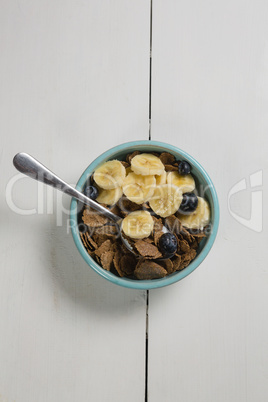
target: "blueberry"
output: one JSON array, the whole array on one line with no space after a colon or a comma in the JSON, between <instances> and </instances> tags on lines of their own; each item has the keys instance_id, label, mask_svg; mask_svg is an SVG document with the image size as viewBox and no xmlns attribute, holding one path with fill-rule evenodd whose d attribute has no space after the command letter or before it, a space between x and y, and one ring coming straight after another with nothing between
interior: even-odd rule
<instances>
[{"instance_id":1,"label":"blueberry","mask_svg":"<svg viewBox=\"0 0 268 402\"><path fill-rule=\"evenodd\" d=\"M190 173L191 169L191 165L186 161L180 161L178 165L178 170L179 174L184 175L186 175Z\"/></svg>"},{"instance_id":2,"label":"blueberry","mask_svg":"<svg viewBox=\"0 0 268 402\"><path fill-rule=\"evenodd\" d=\"M84 191L84 194L88 197L94 200L98 197L99 193L97 188L94 186L87 186Z\"/></svg>"},{"instance_id":3,"label":"blueberry","mask_svg":"<svg viewBox=\"0 0 268 402\"><path fill-rule=\"evenodd\" d=\"M193 193L189 192L183 194L183 198L179 209L179 212L183 214L190 214L195 211L198 205L198 197Z\"/></svg>"},{"instance_id":4,"label":"blueberry","mask_svg":"<svg viewBox=\"0 0 268 402\"><path fill-rule=\"evenodd\" d=\"M159 242L159 248L163 255L168 255L173 254L176 252L178 244L177 245L177 240L174 234L170 233L165 233L160 237Z\"/></svg>"},{"instance_id":5,"label":"blueberry","mask_svg":"<svg viewBox=\"0 0 268 402\"><path fill-rule=\"evenodd\" d=\"M179 210L180 213L185 215L193 213L196 209L198 204L198 200L197 196L193 193L184 193L183 195L181 204Z\"/></svg>"}]
</instances>

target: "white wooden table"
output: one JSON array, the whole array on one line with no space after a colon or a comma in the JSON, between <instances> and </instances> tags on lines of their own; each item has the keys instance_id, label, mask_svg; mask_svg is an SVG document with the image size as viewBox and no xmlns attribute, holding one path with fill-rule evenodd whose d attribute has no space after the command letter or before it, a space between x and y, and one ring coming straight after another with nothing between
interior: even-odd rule
<instances>
[{"instance_id":1,"label":"white wooden table","mask_svg":"<svg viewBox=\"0 0 268 402\"><path fill-rule=\"evenodd\" d=\"M153 402L266 402L268 398L268 291L267 200L264 185L267 176L268 84L268 4L266 0L202 1L150 0L47 0L0 0L0 169L1 201L0 338L0 402L126 402L148 401ZM19 151L29 152L69 182L75 184L85 167L102 152L114 145L134 139L148 139L150 102L151 106L151 138L173 144L187 151L203 164L216 185L221 206L221 224L216 242L208 257L192 275L169 287L149 292L148 325L148 352L146 356L146 291L133 291L110 284L89 269L80 256L67 229L69 199L41 186L27 178L20 178L12 165L12 158ZM263 229L238 222L237 214L248 220L257 209L262 215ZM261 170L264 184L250 190L250 176ZM234 186L245 178L248 188L232 195L228 209L228 195ZM259 197L256 204L252 191L263 191L263 212ZM150 70L150 41L152 45L152 65Z\"/></svg>"}]
</instances>

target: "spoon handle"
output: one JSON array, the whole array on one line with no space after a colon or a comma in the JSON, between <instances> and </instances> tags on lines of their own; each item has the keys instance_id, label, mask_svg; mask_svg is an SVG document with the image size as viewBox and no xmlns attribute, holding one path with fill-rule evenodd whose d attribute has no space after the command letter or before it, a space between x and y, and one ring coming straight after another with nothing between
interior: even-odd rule
<instances>
[{"instance_id":1,"label":"spoon handle","mask_svg":"<svg viewBox=\"0 0 268 402\"><path fill-rule=\"evenodd\" d=\"M90 206L95 210L103 214L113 221L117 223L122 219L111 212L93 200L87 197L76 189L72 187L62 180L43 165L30 155L26 153L19 153L13 158L13 163L17 170L26 175L38 181L42 182L55 188L75 198L85 204Z\"/></svg>"}]
</instances>

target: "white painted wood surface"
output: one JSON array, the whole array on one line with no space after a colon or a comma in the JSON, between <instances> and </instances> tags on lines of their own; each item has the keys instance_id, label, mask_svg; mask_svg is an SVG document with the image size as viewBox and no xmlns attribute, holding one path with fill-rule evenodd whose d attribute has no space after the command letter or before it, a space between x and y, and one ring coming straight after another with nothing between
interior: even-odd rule
<instances>
[{"instance_id":1,"label":"white painted wood surface","mask_svg":"<svg viewBox=\"0 0 268 402\"><path fill-rule=\"evenodd\" d=\"M79 1L1 0L0 5L0 114L1 152L0 156L1 218L0 247L1 253L0 291L0 402L144 401L146 294L118 287L109 283L90 270L80 257L67 230L68 212L58 213L69 206L69 199L39 186L27 177L13 185L13 199L20 209L36 209L41 213L24 216L11 212L3 195L10 180L17 174L11 162L15 153L22 150L31 153L73 185L89 162L111 146L130 140L148 138L148 114L150 1ZM267 247L267 227L260 234L241 225L231 216L227 206L228 193L235 184L246 177L248 186L251 174L263 169L264 185L267 176L268 82L268 7L265 1L197 1L153 0L152 139L172 143L192 154L209 172L217 188L221 209L221 224L215 246L203 264L191 275L179 283L149 293L149 345L148 400L154 402L168 401L199 402L263 402L268 400ZM234 213L250 218L251 193L249 189L232 196L231 206ZM263 193L263 222L267 221L267 195Z\"/></svg>"},{"instance_id":2,"label":"white painted wood surface","mask_svg":"<svg viewBox=\"0 0 268 402\"><path fill-rule=\"evenodd\" d=\"M252 189L267 191L268 67L268 5L266 1L189 1L185 2L153 0L152 140L164 140L186 150L202 164L212 177L219 195L221 214L220 230L215 244L209 256L195 272L179 283L160 290L150 291L149 324L149 401L218 402L264 402L268 400L268 288L267 265L268 256L267 239L267 193L263 192L263 231L258 233L243 226L232 217L227 207L227 195L236 183L246 178L248 189L235 195L231 199L231 210L249 220L251 206L250 175L263 169L263 186Z\"/></svg>"},{"instance_id":3,"label":"white painted wood surface","mask_svg":"<svg viewBox=\"0 0 268 402\"><path fill-rule=\"evenodd\" d=\"M90 270L80 256L66 227L67 213L62 216L62 226L58 220L63 207L69 209L70 199L45 189L38 199L44 200L44 213L23 216L12 212L6 203L4 195L7 184L17 174L12 164L12 157L19 151L29 152L67 181L74 185L86 166L101 153L117 144L131 140L148 138L149 56L149 2L138 0L134 2L117 1L53 0L2 0L0 4L0 65L1 199L1 228L0 241L1 255L0 290L0 402L7 402L142 401L144 397L146 292L124 289L109 283ZM38 184L25 178L14 185L13 199L17 207L28 210L42 207L37 198Z\"/></svg>"}]
</instances>

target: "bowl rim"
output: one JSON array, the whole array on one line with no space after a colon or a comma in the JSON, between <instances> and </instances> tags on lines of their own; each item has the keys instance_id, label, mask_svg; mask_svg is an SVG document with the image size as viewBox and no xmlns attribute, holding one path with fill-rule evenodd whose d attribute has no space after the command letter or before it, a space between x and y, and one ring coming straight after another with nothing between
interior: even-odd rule
<instances>
[{"instance_id":1,"label":"bowl rim","mask_svg":"<svg viewBox=\"0 0 268 402\"><path fill-rule=\"evenodd\" d=\"M145 146L152 146L157 153L157 147L167 149L167 152L173 152L178 153L192 164L203 176L206 182L209 184L214 207L214 215L213 230L206 244L199 254L187 267L182 270L163 278L151 280L135 280L127 278L118 277L110 272L105 270L94 261L87 252L80 238L77 221L77 200L72 198L70 210L71 230L74 241L78 250L85 261L91 268L101 276L113 283L121 286L133 289L146 290L158 288L170 285L181 280L190 274L201 264L208 254L215 240L218 231L219 221L219 204L216 191L212 181L205 170L191 155L177 147L167 143L151 140L141 140L123 143L109 149L96 158L85 170L77 182L76 189L80 192L90 172L94 171L98 165L104 161L112 158L112 155L129 148Z\"/></svg>"}]
</instances>

